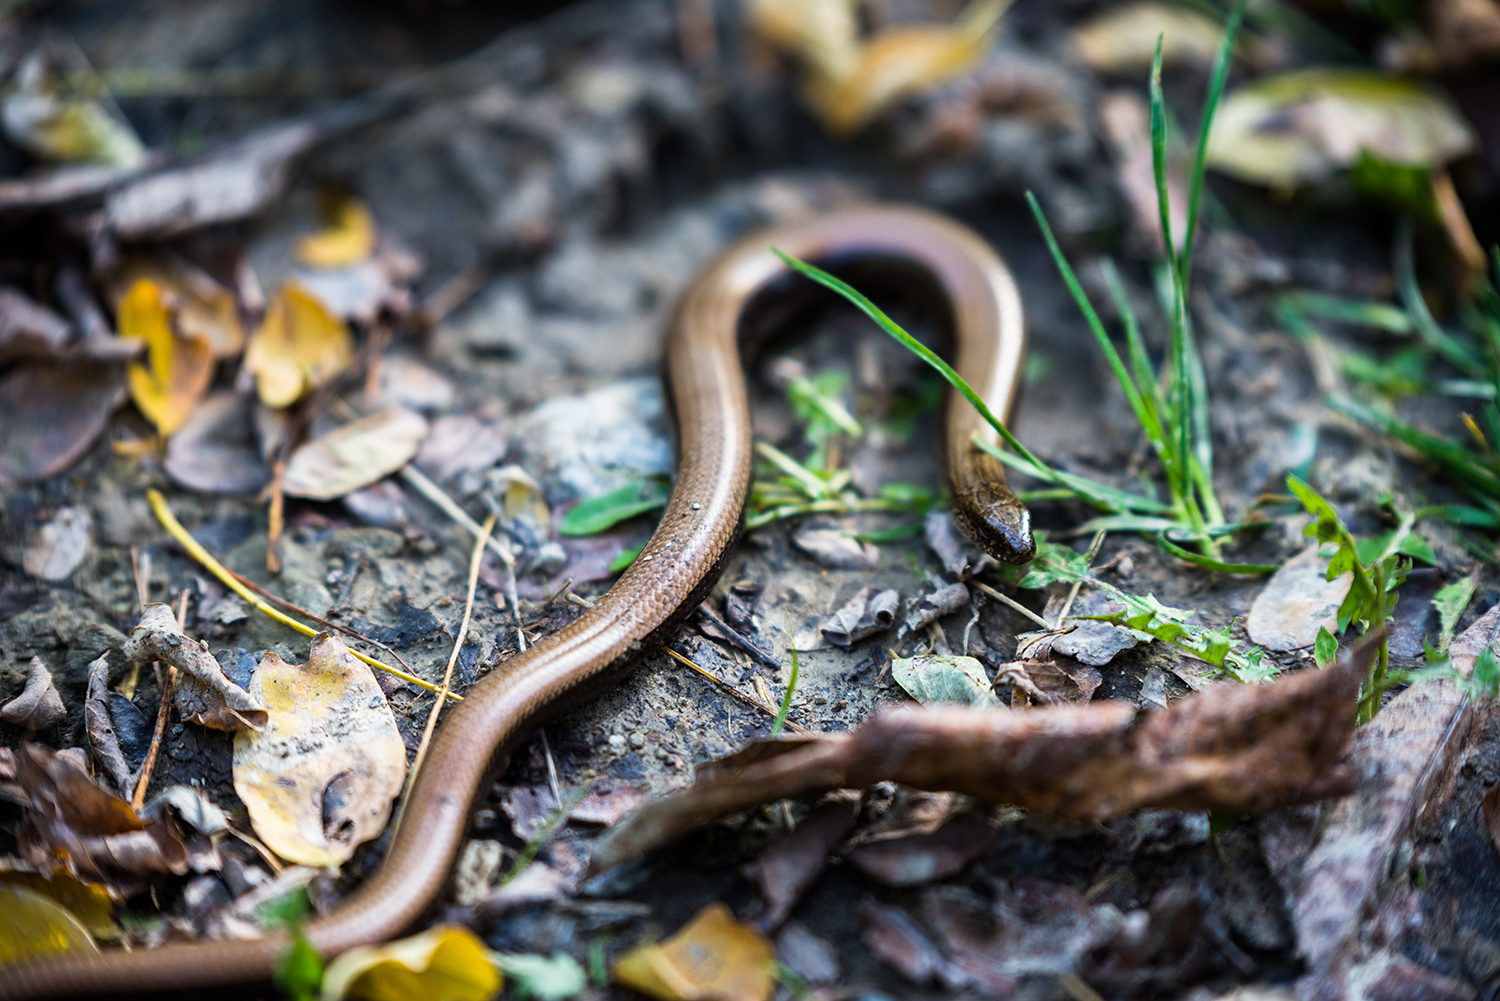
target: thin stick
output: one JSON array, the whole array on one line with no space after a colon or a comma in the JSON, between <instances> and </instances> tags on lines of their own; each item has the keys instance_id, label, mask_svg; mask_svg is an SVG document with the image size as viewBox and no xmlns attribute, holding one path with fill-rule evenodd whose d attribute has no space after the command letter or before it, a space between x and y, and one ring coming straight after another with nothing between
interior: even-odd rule
<instances>
[{"instance_id":1,"label":"thin stick","mask_svg":"<svg viewBox=\"0 0 1500 1001\"><path fill-rule=\"evenodd\" d=\"M1048 631L1052 631L1054 627L1043 618L1024 606L995 589L977 580L970 579L969 583L978 588L985 594L1022 614Z\"/></svg>"},{"instance_id":2,"label":"thin stick","mask_svg":"<svg viewBox=\"0 0 1500 1001\"><path fill-rule=\"evenodd\" d=\"M431 710L409 774L406 792L403 796L402 809L420 770L439 716L448 696L453 672L467 635L477 588L478 577L486 542L494 528L496 518L492 513L481 527L481 533L474 546L470 561L466 600L463 615L445 671L443 682Z\"/></svg>"},{"instance_id":3,"label":"thin stick","mask_svg":"<svg viewBox=\"0 0 1500 1001\"><path fill-rule=\"evenodd\" d=\"M476 538L481 534L481 526L435 483L412 464L409 463L400 470L400 475L426 498ZM509 548L498 539L490 538L487 543L490 549L508 566L514 566L515 558Z\"/></svg>"},{"instance_id":4,"label":"thin stick","mask_svg":"<svg viewBox=\"0 0 1500 1001\"><path fill-rule=\"evenodd\" d=\"M153 488L147 491L147 499L159 521L180 546L219 580L264 615L304 635L317 636L316 630L268 605L242 584L197 541L187 531L175 517L162 494ZM439 687L412 674L389 666L357 650L350 650L351 654L371 667L384 671L411 684L429 691L439 691ZM461 700L459 696L449 694L449 698Z\"/></svg>"},{"instance_id":5,"label":"thin stick","mask_svg":"<svg viewBox=\"0 0 1500 1001\"><path fill-rule=\"evenodd\" d=\"M1049 628L1056 629L1060 628L1063 620L1067 617L1083 583L1083 579L1081 578L1073 583L1068 596L1058 614L1054 625ZM1092 564L1107 534L1106 530L1101 529L1095 535L1085 556L1085 566Z\"/></svg>"},{"instance_id":6,"label":"thin stick","mask_svg":"<svg viewBox=\"0 0 1500 1001\"><path fill-rule=\"evenodd\" d=\"M131 807L137 814L143 809L146 794L164 733L165 724L170 711L177 668L169 665L165 678L161 683L161 701L150 744L132 798ZM185 589L180 595L177 617L179 631L184 628L188 593ZM156 664L159 676L161 668Z\"/></svg>"},{"instance_id":7,"label":"thin stick","mask_svg":"<svg viewBox=\"0 0 1500 1001\"><path fill-rule=\"evenodd\" d=\"M778 711L760 700L737 689L718 676L695 663L691 659L664 645L660 648L670 656L717 685L734 697L760 710L773 719L778 715ZM807 729L790 720L785 720L785 728L800 733L810 733Z\"/></svg>"}]
</instances>

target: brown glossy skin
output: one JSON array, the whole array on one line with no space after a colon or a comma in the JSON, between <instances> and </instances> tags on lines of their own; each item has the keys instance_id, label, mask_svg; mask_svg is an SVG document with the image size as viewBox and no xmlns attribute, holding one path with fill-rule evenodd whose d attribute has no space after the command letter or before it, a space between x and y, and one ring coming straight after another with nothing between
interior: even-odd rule
<instances>
[{"instance_id":1,"label":"brown glossy skin","mask_svg":"<svg viewBox=\"0 0 1500 1001\"><path fill-rule=\"evenodd\" d=\"M502 665L478 683L439 729L381 870L333 912L310 923L307 936L325 957L401 935L417 922L443 889L464 833L470 805L485 789L495 763L546 714L613 681L644 649L675 627L711 589L739 538L751 474L750 422L738 343L742 314L752 297L788 270L769 250L770 246L812 262L865 255L909 261L928 273L950 305L956 354L953 365L1002 417L1009 411L1021 366L1024 332L1019 296L1007 269L980 238L950 220L916 209L866 205L746 237L715 260L684 296L669 334L667 363L671 400L678 420L679 468L665 516L643 552L606 595L579 620ZM224 988L268 984L287 942L282 935L249 942L200 942L146 950L64 955L0 971L0 998L99 997L176 992L224 993ZM953 393L946 408L943 444L958 523L1003 562L1024 562L1033 552L1027 512L1005 486L1000 466L970 444L981 422L965 401Z\"/></svg>"}]
</instances>

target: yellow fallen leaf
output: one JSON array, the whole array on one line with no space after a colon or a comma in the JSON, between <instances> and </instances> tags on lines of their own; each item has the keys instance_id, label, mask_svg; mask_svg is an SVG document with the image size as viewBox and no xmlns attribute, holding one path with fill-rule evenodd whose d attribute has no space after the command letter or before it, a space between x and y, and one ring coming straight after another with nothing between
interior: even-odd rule
<instances>
[{"instance_id":1,"label":"yellow fallen leaf","mask_svg":"<svg viewBox=\"0 0 1500 1001\"><path fill-rule=\"evenodd\" d=\"M501 991L502 976L490 960L485 946L469 929L453 925L438 925L416 936L382 945L356 948L341 955L326 969L322 986L322 1001L357 999L361 1001L487 1001Z\"/></svg>"},{"instance_id":2,"label":"yellow fallen leaf","mask_svg":"<svg viewBox=\"0 0 1500 1001\"><path fill-rule=\"evenodd\" d=\"M202 336L209 344L215 357L221 359L237 356L243 350L245 335L235 295L207 274L183 261L152 255L137 254L130 257L121 270L119 280L111 284L117 310L130 289L141 280L149 280L170 294L174 303L177 329L186 336Z\"/></svg>"},{"instance_id":3,"label":"yellow fallen leaf","mask_svg":"<svg viewBox=\"0 0 1500 1001\"><path fill-rule=\"evenodd\" d=\"M797 54L813 72L830 81L836 81L845 77L856 62L860 46L857 16L858 0L751 0L747 13L750 27L761 40L780 50Z\"/></svg>"},{"instance_id":4,"label":"yellow fallen leaf","mask_svg":"<svg viewBox=\"0 0 1500 1001\"><path fill-rule=\"evenodd\" d=\"M809 97L830 131L838 135L852 134L900 99L929 90L968 72L976 66L992 44L996 24L1011 0L974 0L952 26L912 25L893 28L874 37L859 51L857 59L841 79L824 81L809 80Z\"/></svg>"},{"instance_id":5,"label":"yellow fallen leaf","mask_svg":"<svg viewBox=\"0 0 1500 1001\"><path fill-rule=\"evenodd\" d=\"M161 287L147 279L135 283L120 304L117 316L118 333L123 340L143 340L148 348L146 362L133 361L126 367L127 386L133 401L164 437L169 436L182 425L206 392L212 380L214 359L209 343L201 337L186 337L174 329L173 316Z\"/></svg>"},{"instance_id":6,"label":"yellow fallen leaf","mask_svg":"<svg viewBox=\"0 0 1500 1001\"><path fill-rule=\"evenodd\" d=\"M614 982L664 1001L695 1001L702 998L717 1001L768 1001L776 987L775 952L770 942L755 928L737 922L726 905L718 901L704 908L674 936L662 942L639 946L623 956L612 974Z\"/></svg>"},{"instance_id":7,"label":"yellow fallen leaf","mask_svg":"<svg viewBox=\"0 0 1500 1001\"><path fill-rule=\"evenodd\" d=\"M1363 152L1388 163L1410 166L1438 167L1475 149L1478 142L1470 125L1441 93L1422 83L1356 70L1316 68L1259 80L1242 87L1227 96L1217 114L1207 153L1209 166L1248 182L1281 189L1322 181L1336 170L1353 166Z\"/></svg>"},{"instance_id":8,"label":"yellow fallen leaf","mask_svg":"<svg viewBox=\"0 0 1500 1001\"><path fill-rule=\"evenodd\" d=\"M0 861L0 885L12 886L39 894L53 900L76 918L94 939L111 939L119 937L119 929L112 919L114 903L107 889L99 883L85 883L65 871L57 871L46 877L39 873L15 868Z\"/></svg>"},{"instance_id":9,"label":"yellow fallen leaf","mask_svg":"<svg viewBox=\"0 0 1500 1001\"><path fill-rule=\"evenodd\" d=\"M316 297L296 283L286 283L269 304L263 324L251 337L245 353L244 368L256 377L258 395L268 407L283 408L296 401L305 391L326 381L347 366L353 357L353 341L346 325L328 311Z\"/></svg>"},{"instance_id":10,"label":"yellow fallen leaf","mask_svg":"<svg viewBox=\"0 0 1500 1001\"><path fill-rule=\"evenodd\" d=\"M310 866L337 866L348 859L358 845L381 834L389 817L392 801L404 785L407 754L391 711L370 669L351 655L340 639L325 632L314 638L306 666L289 664L268 652L251 678L249 694L267 707L268 721L262 731L244 730L234 736L233 785L247 807L256 834L276 853L291 861Z\"/></svg>"},{"instance_id":11,"label":"yellow fallen leaf","mask_svg":"<svg viewBox=\"0 0 1500 1001\"><path fill-rule=\"evenodd\" d=\"M318 232L300 239L295 250L295 258L301 263L317 268L343 268L362 262L371 256L376 245L377 233L373 216L368 207L355 198L344 196L333 196L325 199L324 212L326 227Z\"/></svg>"},{"instance_id":12,"label":"yellow fallen leaf","mask_svg":"<svg viewBox=\"0 0 1500 1001\"><path fill-rule=\"evenodd\" d=\"M54 954L97 951L88 933L74 915L49 898L20 886L0 885L0 967Z\"/></svg>"}]
</instances>

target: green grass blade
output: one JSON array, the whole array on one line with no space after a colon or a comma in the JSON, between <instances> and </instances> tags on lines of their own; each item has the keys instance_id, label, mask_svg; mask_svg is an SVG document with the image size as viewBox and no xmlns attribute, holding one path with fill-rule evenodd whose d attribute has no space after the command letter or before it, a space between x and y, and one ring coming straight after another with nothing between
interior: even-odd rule
<instances>
[{"instance_id":1,"label":"green grass blade","mask_svg":"<svg viewBox=\"0 0 1500 1001\"><path fill-rule=\"evenodd\" d=\"M1145 345L1137 317L1130 303L1113 260L1106 257L1101 263L1101 270L1125 331L1131 368L1137 386L1142 387L1141 394L1151 422L1142 421L1143 427L1157 452L1164 462L1170 459L1163 430L1162 416L1168 409ZM1169 469L1168 474L1170 480L1172 474Z\"/></svg>"},{"instance_id":2,"label":"green grass blade","mask_svg":"<svg viewBox=\"0 0 1500 1001\"><path fill-rule=\"evenodd\" d=\"M1176 510L1170 505L1068 472L1052 469L1050 473L1058 484L1065 486L1076 496L1105 510L1117 513L1134 512L1177 514ZM974 445L1011 468L1040 479L1044 478L1025 458L1000 449L992 444L976 439Z\"/></svg>"},{"instance_id":3,"label":"green grass blade","mask_svg":"<svg viewBox=\"0 0 1500 1001\"><path fill-rule=\"evenodd\" d=\"M1157 543L1169 553L1183 560L1201 567L1220 572L1242 574L1268 574L1280 569L1278 565L1231 563L1198 554L1177 545L1169 540L1164 531L1157 535Z\"/></svg>"},{"instance_id":4,"label":"green grass blade","mask_svg":"<svg viewBox=\"0 0 1500 1001\"><path fill-rule=\"evenodd\" d=\"M1397 281L1399 295L1421 340L1448 363L1471 378L1480 379L1489 378L1491 374L1482 361L1465 346L1452 338L1436 321L1427 306L1416 277L1413 248L1414 238L1413 228L1409 217L1403 217L1398 228L1393 257L1393 268Z\"/></svg>"},{"instance_id":5,"label":"green grass blade","mask_svg":"<svg viewBox=\"0 0 1500 1001\"><path fill-rule=\"evenodd\" d=\"M942 359L899 326L865 296L841 280L821 269L792 257L775 248L770 249L791 268L817 283L838 293L862 311L889 335L909 349L934 369L970 402L1007 445L1040 472L1037 477L1059 484L1058 473L1022 445L990 410L984 400Z\"/></svg>"},{"instance_id":6,"label":"green grass blade","mask_svg":"<svg viewBox=\"0 0 1500 1001\"><path fill-rule=\"evenodd\" d=\"M1150 75L1150 134L1152 147L1154 172L1163 244L1167 259L1174 272L1178 271L1176 246L1172 233L1167 178L1165 106L1161 83L1163 35L1158 35Z\"/></svg>"},{"instance_id":7,"label":"green grass blade","mask_svg":"<svg viewBox=\"0 0 1500 1001\"><path fill-rule=\"evenodd\" d=\"M1202 199L1209 138L1217 109L1222 99L1225 84L1232 61L1233 46L1241 24L1245 7L1245 0L1239 0L1231 11L1225 23L1224 32L1212 69L1200 126L1192 176L1190 180L1187 223L1179 267L1182 274L1182 283L1187 286L1191 273L1196 230Z\"/></svg>"}]
</instances>

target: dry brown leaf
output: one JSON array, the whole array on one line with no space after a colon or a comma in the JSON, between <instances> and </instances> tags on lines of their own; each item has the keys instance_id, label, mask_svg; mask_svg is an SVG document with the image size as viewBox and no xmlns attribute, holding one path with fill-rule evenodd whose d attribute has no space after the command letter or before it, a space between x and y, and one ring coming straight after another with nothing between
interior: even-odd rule
<instances>
[{"instance_id":1,"label":"dry brown leaf","mask_svg":"<svg viewBox=\"0 0 1500 1001\"><path fill-rule=\"evenodd\" d=\"M1314 645L1320 626L1336 632L1338 610L1353 583L1353 572L1340 575L1331 582L1325 578L1330 559L1318 555L1318 546L1312 546L1285 563L1269 579L1252 604L1246 623L1247 632L1253 642L1270 650L1283 651L1308 648Z\"/></svg>"},{"instance_id":2,"label":"dry brown leaf","mask_svg":"<svg viewBox=\"0 0 1500 1001\"><path fill-rule=\"evenodd\" d=\"M234 294L206 273L182 259L170 256L137 254L129 258L119 272L110 289L116 310L120 310L127 295L141 281L148 281L169 294L173 303L177 330L185 337L200 337L208 343L216 359L236 357L244 348L245 333Z\"/></svg>"},{"instance_id":3,"label":"dry brown leaf","mask_svg":"<svg viewBox=\"0 0 1500 1001\"><path fill-rule=\"evenodd\" d=\"M135 283L121 301L117 313L117 326L121 340L145 342L147 349L147 361L130 361L126 372L128 388L133 401L164 437L168 437L183 424L212 382L214 359L210 343L201 337L186 335L175 328L167 297L160 286L146 279Z\"/></svg>"},{"instance_id":4,"label":"dry brown leaf","mask_svg":"<svg viewBox=\"0 0 1500 1001\"><path fill-rule=\"evenodd\" d=\"M317 297L296 283L286 283L271 300L261 326L250 338L244 357L244 369L256 377L258 394L267 407L282 408L294 403L303 393L335 376L349 364L353 357L353 342L347 326L328 311Z\"/></svg>"},{"instance_id":5,"label":"dry brown leaf","mask_svg":"<svg viewBox=\"0 0 1500 1001\"><path fill-rule=\"evenodd\" d=\"M0 708L0 720L34 731L49 728L66 718L66 709L54 684L52 675L40 658L33 655L28 667L27 681L23 692Z\"/></svg>"},{"instance_id":6,"label":"dry brown leaf","mask_svg":"<svg viewBox=\"0 0 1500 1001\"><path fill-rule=\"evenodd\" d=\"M942 879L961 871L967 864L985 852L993 841L996 833L983 816L973 812L964 812L950 819L938 831L866 843L844 853L844 858L867 875L886 885L901 887L920 885Z\"/></svg>"},{"instance_id":7,"label":"dry brown leaf","mask_svg":"<svg viewBox=\"0 0 1500 1001\"><path fill-rule=\"evenodd\" d=\"M183 719L208 728L229 731L264 728L268 722L267 710L260 700L229 680L205 643L193 640L182 632L169 604L154 603L147 605L123 649L126 659L139 663L158 662L178 668L179 672L174 689L174 700Z\"/></svg>"},{"instance_id":8,"label":"dry brown leaf","mask_svg":"<svg viewBox=\"0 0 1500 1001\"><path fill-rule=\"evenodd\" d=\"M14 289L0 286L0 363L8 363L27 358L54 358L62 353L72 338L72 329L62 317Z\"/></svg>"},{"instance_id":9,"label":"dry brown leaf","mask_svg":"<svg viewBox=\"0 0 1500 1001\"><path fill-rule=\"evenodd\" d=\"M174 481L193 490L214 493L245 493L257 490L267 482L269 475L255 431L254 399L229 391L210 394L169 441L163 467Z\"/></svg>"},{"instance_id":10,"label":"dry brown leaf","mask_svg":"<svg viewBox=\"0 0 1500 1001\"><path fill-rule=\"evenodd\" d=\"M122 372L119 366L85 363L70 366L30 365L15 368L0 379L0 413L7 415L0 423L0 482L46 479L63 472L84 453L103 431L110 415L125 397Z\"/></svg>"},{"instance_id":11,"label":"dry brown leaf","mask_svg":"<svg viewBox=\"0 0 1500 1001\"><path fill-rule=\"evenodd\" d=\"M84 715L86 732L96 770L106 773L122 795L130 795L134 789L131 770L124 756L108 704L109 660L106 652L88 665L89 673Z\"/></svg>"},{"instance_id":12,"label":"dry brown leaf","mask_svg":"<svg viewBox=\"0 0 1500 1001\"><path fill-rule=\"evenodd\" d=\"M415 936L381 945L360 947L345 952L329 965L323 978L322 997L325 1001L352 999L363 1001L487 1001L498 994L503 978L490 959L484 943L469 929L455 925L439 925Z\"/></svg>"},{"instance_id":13,"label":"dry brown leaf","mask_svg":"<svg viewBox=\"0 0 1500 1001\"><path fill-rule=\"evenodd\" d=\"M664 1001L696 1001L703 998L718 1001L768 1001L776 987L775 954L771 943L754 927L737 922L727 906L718 901L705 907L675 935L665 941L638 946L622 957L611 975L614 982Z\"/></svg>"},{"instance_id":14,"label":"dry brown leaf","mask_svg":"<svg viewBox=\"0 0 1500 1001\"><path fill-rule=\"evenodd\" d=\"M818 806L791 832L743 868L742 872L759 890L766 909L755 920L761 930L772 931L783 923L805 891L827 866L829 854L841 840L859 814L859 802L855 794L849 793Z\"/></svg>"},{"instance_id":15,"label":"dry brown leaf","mask_svg":"<svg viewBox=\"0 0 1500 1001\"><path fill-rule=\"evenodd\" d=\"M157 873L186 874L191 864L185 843L170 820L146 823L134 813L129 804L98 786L79 763L46 747L26 743L15 754L16 782L28 798L25 819L17 837L20 854L28 863L47 873L61 868L78 877L95 882L103 882L127 893L139 890L138 876Z\"/></svg>"},{"instance_id":16,"label":"dry brown leaf","mask_svg":"<svg viewBox=\"0 0 1500 1001\"><path fill-rule=\"evenodd\" d=\"M317 233L301 238L296 245L294 256L299 262L315 268L343 268L362 262L370 257L376 245L377 232L373 215L368 207L357 198L331 193L322 198L321 212L326 226Z\"/></svg>"},{"instance_id":17,"label":"dry brown leaf","mask_svg":"<svg viewBox=\"0 0 1500 1001\"><path fill-rule=\"evenodd\" d=\"M0 860L0 884L22 888L49 898L65 908L82 923L94 939L113 939L119 937L119 929L113 920L114 900L102 884L83 882L68 874L60 872L44 873L7 860Z\"/></svg>"},{"instance_id":18,"label":"dry brown leaf","mask_svg":"<svg viewBox=\"0 0 1500 1001\"><path fill-rule=\"evenodd\" d=\"M235 789L246 804L257 835L282 857L309 866L337 866L348 859L358 845L381 834L389 817L392 801L402 788L406 771L406 752L391 711L370 669L352 656L338 638L324 632L313 640L307 665L289 664L268 652L251 679L250 694L267 705L270 721L262 731L236 734L233 770Z\"/></svg>"},{"instance_id":19,"label":"dry brown leaf","mask_svg":"<svg viewBox=\"0 0 1500 1001\"><path fill-rule=\"evenodd\" d=\"M427 421L414 411L397 406L352 422L298 447L288 460L282 487L287 495L322 500L331 500L368 485L400 469L415 455L428 429Z\"/></svg>"},{"instance_id":20,"label":"dry brown leaf","mask_svg":"<svg viewBox=\"0 0 1500 1001\"><path fill-rule=\"evenodd\" d=\"M1122 702L1041 708L1018 714L956 707L884 710L850 734L824 734L755 743L729 758L701 769L694 786L648 804L612 829L595 849L589 871L601 872L727 813L783 798L892 781L922 789L960 792L988 802L1015 804L1041 814L1074 819L1109 819L1144 807L1255 812L1338 794L1348 789L1352 777L1340 761L1351 737L1358 686L1376 652L1375 638L1363 641L1326 670L1296 672L1266 685L1225 685L1177 700L1167 709L1149 713Z\"/></svg>"}]
</instances>

